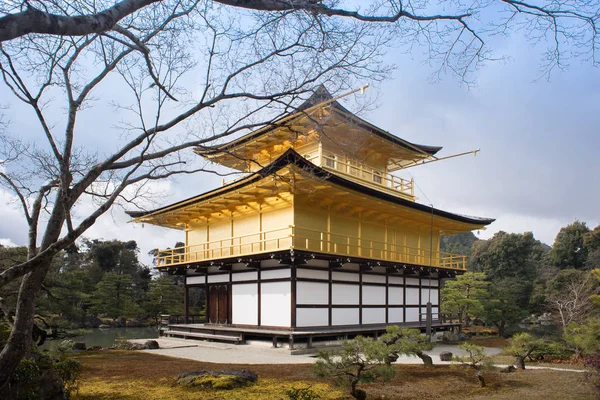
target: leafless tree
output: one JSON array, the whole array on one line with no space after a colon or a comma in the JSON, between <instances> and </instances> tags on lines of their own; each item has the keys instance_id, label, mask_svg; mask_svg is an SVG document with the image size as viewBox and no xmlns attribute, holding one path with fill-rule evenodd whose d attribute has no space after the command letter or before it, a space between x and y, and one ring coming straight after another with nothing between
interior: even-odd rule
<instances>
[{"instance_id":1,"label":"leafless tree","mask_svg":"<svg viewBox=\"0 0 600 400\"><path fill-rule=\"evenodd\" d=\"M354 85L356 78L382 79L388 70L381 62L381 51L389 38L374 25L334 20L291 11L272 13L241 13L233 8L195 0L162 1L151 8L144 8L106 32L93 33L85 36L55 36L34 34L1 43L0 71L6 91L30 110L19 107L18 119L35 118L37 125L33 134L11 131L11 125L2 133L0 182L14 194L22 209L29 228L27 261L15 264L0 274L0 286L22 277L18 303L10 337L0 356L0 385L4 382L31 342L35 298L53 257L79 237L115 204L139 202L147 198L155 181L179 174L213 171L188 149L210 149L222 139L270 123L308 97L316 85L326 83L335 90ZM93 8L94 2L55 2L46 4L48 12L60 12L71 7L87 10ZM109 102L119 118L105 123L94 118L95 111ZM90 149L93 136L104 139L94 141L99 150Z\"/></svg>"},{"instance_id":2,"label":"leafless tree","mask_svg":"<svg viewBox=\"0 0 600 400\"><path fill-rule=\"evenodd\" d=\"M29 229L27 260L0 272L0 286L22 278L11 335L0 355L0 387L31 344L36 295L54 256L71 244L115 204L137 202L151 194L153 182L176 175L213 170L191 157L190 148L209 150L225 138L269 124L298 105L319 84L326 83L333 92L355 86L356 81L383 79L390 69L382 63L382 54L387 45L423 47L441 74L448 71L468 81L467 74L492 57L485 38L522 28L534 42L550 39L547 68L564 65L563 57L580 56L596 62L597 1L574 0L570 2L549 1L542 6L511 0L463 2L458 0L440 6L429 2L374 0L361 11L347 8L339 1L299 0L96 0L5 0L0 3L0 69L5 93L12 93L11 117L27 127L24 131L13 131L5 112L0 112L0 183L11 192L22 209ZM105 121L94 118L95 111L109 103L118 119Z\"/></svg>"},{"instance_id":3,"label":"leafless tree","mask_svg":"<svg viewBox=\"0 0 600 400\"><path fill-rule=\"evenodd\" d=\"M566 270L555 281L551 288L548 298L548 304L551 311L559 324L564 328L571 322L577 322L582 323L590 314L594 307L592 296L600 293L600 288L593 272L588 271Z\"/></svg>"}]
</instances>

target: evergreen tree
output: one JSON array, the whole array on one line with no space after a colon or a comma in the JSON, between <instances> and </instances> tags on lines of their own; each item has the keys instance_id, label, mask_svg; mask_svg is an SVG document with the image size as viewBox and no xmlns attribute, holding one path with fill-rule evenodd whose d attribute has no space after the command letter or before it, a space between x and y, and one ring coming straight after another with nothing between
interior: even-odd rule
<instances>
[{"instance_id":1,"label":"evergreen tree","mask_svg":"<svg viewBox=\"0 0 600 400\"><path fill-rule=\"evenodd\" d=\"M584 239L590 231L585 222L575 221L575 222L562 228L557 235L550 254L552 264L561 269L573 268L578 269L584 268L588 253L588 249L584 244Z\"/></svg>"}]
</instances>

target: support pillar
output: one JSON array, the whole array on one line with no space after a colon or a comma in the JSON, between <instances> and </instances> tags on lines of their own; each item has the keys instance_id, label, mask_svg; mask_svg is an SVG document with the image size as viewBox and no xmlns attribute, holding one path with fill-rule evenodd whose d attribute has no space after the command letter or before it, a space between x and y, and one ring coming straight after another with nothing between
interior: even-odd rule
<instances>
[{"instance_id":1,"label":"support pillar","mask_svg":"<svg viewBox=\"0 0 600 400\"><path fill-rule=\"evenodd\" d=\"M187 324L189 320L189 288L186 284L184 287L184 323Z\"/></svg>"},{"instance_id":2,"label":"support pillar","mask_svg":"<svg viewBox=\"0 0 600 400\"><path fill-rule=\"evenodd\" d=\"M426 306L426 335L428 336L428 340L431 340L432 330L432 303L428 302Z\"/></svg>"}]
</instances>

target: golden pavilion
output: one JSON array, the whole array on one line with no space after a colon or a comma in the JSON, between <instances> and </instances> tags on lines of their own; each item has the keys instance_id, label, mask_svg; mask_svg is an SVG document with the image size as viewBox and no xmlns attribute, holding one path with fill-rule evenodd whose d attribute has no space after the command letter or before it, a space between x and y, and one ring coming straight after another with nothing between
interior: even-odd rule
<instances>
[{"instance_id":1,"label":"golden pavilion","mask_svg":"<svg viewBox=\"0 0 600 400\"><path fill-rule=\"evenodd\" d=\"M321 86L309 99L292 113L271 124L209 151L196 151L211 161L244 173L242 177L219 188L152 211L127 213L136 221L181 230L185 237L185 247L158 251L157 268L185 276L186 310L182 323L170 325L164 335L242 341L249 336L264 336L289 338L291 348L295 339L306 339L311 343L313 337L382 332L390 324L424 328L427 303L436 328L443 329L445 324L439 316L440 281L466 271L466 256L440 252L441 236L481 229L495 220L450 213L416 202L413 180L399 177L394 172L436 159L441 147L414 144L389 133L349 112ZM195 287L202 287L206 295L206 322L190 324L188 313L188 291Z\"/></svg>"}]
</instances>

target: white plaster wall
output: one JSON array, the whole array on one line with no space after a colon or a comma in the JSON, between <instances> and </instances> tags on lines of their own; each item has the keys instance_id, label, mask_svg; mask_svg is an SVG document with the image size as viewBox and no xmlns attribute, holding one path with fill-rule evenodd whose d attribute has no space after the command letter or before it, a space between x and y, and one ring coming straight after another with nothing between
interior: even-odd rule
<instances>
[{"instance_id":1,"label":"white plaster wall","mask_svg":"<svg viewBox=\"0 0 600 400\"><path fill-rule=\"evenodd\" d=\"M389 304L392 305L403 305L403 294L404 288L400 287L389 287L389 295L388 293L389 299Z\"/></svg>"},{"instance_id":2,"label":"white plaster wall","mask_svg":"<svg viewBox=\"0 0 600 400\"><path fill-rule=\"evenodd\" d=\"M351 284L332 284L332 304L359 304L359 286Z\"/></svg>"},{"instance_id":3,"label":"white plaster wall","mask_svg":"<svg viewBox=\"0 0 600 400\"><path fill-rule=\"evenodd\" d=\"M438 318L438 317L437 313L439 312L439 308L437 307L432 307L432 311L433 317L434 320ZM421 312L422 314L426 314L427 310L427 308L425 307L421 307ZM422 316L423 320L425 320L425 315Z\"/></svg>"},{"instance_id":4,"label":"white plaster wall","mask_svg":"<svg viewBox=\"0 0 600 400\"><path fill-rule=\"evenodd\" d=\"M344 269L354 271L359 271L360 269L360 265L357 263L345 263L343 267Z\"/></svg>"},{"instance_id":5,"label":"white plaster wall","mask_svg":"<svg viewBox=\"0 0 600 400\"><path fill-rule=\"evenodd\" d=\"M323 326L328 326L328 308L319 309L321 308L297 308L296 311L297 327Z\"/></svg>"},{"instance_id":6,"label":"white plaster wall","mask_svg":"<svg viewBox=\"0 0 600 400\"><path fill-rule=\"evenodd\" d=\"M430 297L430 299L431 303L436 305L439 304L438 301L438 291L437 287L432 289L421 289L421 300L423 304L421 305L426 305Z\"/></svg>"},{"instance_id":7,"label":"white plaster wall","mask_svg":"<svg viewBox=\"0 0 600 400\"><path fill-rule=\"evenodd\" d=\"M333 271L332 278L334 280L341 280L346 281L359 282L359 275L357 274L351 273L347 273L335 271Z\"/></svg>"},{"instance_id":8,"label":"white plaster wall","mask_svg":"<svg viewBox=\"0 0 600 400\"><path fill-rule=\"evenodd\" d=\"M394 276L390 276L388 282L391 284L404 284L403 277Z\"/></svg>"},{"instance_id":9,"label":"white plaster wall","mask_svg":"<svg viewBox=\"0 0 600 400\"><path fill-rule=\"evenodd\" d=\"M273 283L261 283L261 325L270 326L290 327L291 323L291 282L275 282Z\"/></svg>"},{"instance_id":10,"label":"white plaster wall","mask_svg":"<svg viewBox=\"0 0 600 400\"><path fill-rule=\"evenodd\" d=\"M257 325L258 323L258 284L234 284L232 287L232 321L234 324Z\"/></svg>"},{"instance_id":11,"label":"white plaster wall","mask_svg":"<svg viewBox=\"0 0 600 400\"><path fill-rule=\"evenodd\" d=\"M297 283L296 300L297 304L328 304L328 283L305 282L299 281Z\"/></svg>"},{"instance_id":12,"label":"white plaster wall","mask_svg":"<svg viewBox=\"0 0 600 400\"><path fill-rule=\"evenodd\" d=\"M253 280L257 280L258 275L256 271L248 271L244 272L234 272L232 275L232 280L233 282L240 281Z\"/></svg>"},{"instance_id":13,"label":"white plaster wall","mask_svg":"<svg viewBox=\"0 0 600 400\"><path fill-rule=\"evenodd\" d=\"M362 296L362 300L363 304L370 305L385 305L385 294L386 288L383 286L375 286L363 285L362 288L363 291Z\"/></svg>"},{"instance_id":14,"label":"white plaster wall","mask_svg":"<svg viewBox=\"0 0 600 400\"><path fill-rule=\"evenodd\" d=\"M205 277L203 276L189 276L191 277L186 277L186 283L187 285L196 284L205 284Z\"/></svg>"},{"instance_id":15,"label":"white plaster wall","mask_svg":"<svg viewBox=\"0 0 600 400\"><path fill-rule=\"evenodd\" d=\"M419 279L417 278L411 278L407 277L406 280L406 285L419 285Z\"/></svg>"},{"instance_id":16,"label":"white plaster wall","mask_svg":"<svg viewBox=\"0 0 600 400\"><path fill-rule=\"evenodd\" d=\"M395 323L404 322L403 319L403 308L389 308L388 313L388 322L391 323Z\"/></svg>"},{"instance_id":17,"label":"white plaster wall","mask_svg":"<svg viewBox=\"0 0 600 400\"><path fill-rule=\"evenodd\" d=\"M413 308L406 308L406 322L418 322L419 320L419 308L415 308L417 307Z\"/></svg>"},{"instance_id":18,"label":"white plaster wall","mask_svg":"<svg viewBox=\"0 0 600 400\"><path fill-rule=\"evenodd\" d=\"M437 279L433 279L432 277L431 282L431 286L434 287L438 287L439 285L439 280ZM428 283L426 284L429 284L429 280L427 280Z\"/></svg>"},{"instance_id":19,"label":"white plaster wall","mask_svg":"<svg viewBox=\"0 0 600 400\"><path fill-rule=\"evenodd\" d=\"M320 271L304 269L298 269L297 272L297 277L300 278L321 279L328 280L329 276L328 271Z\"/></svg>"},{"instance_id":20,"label":"white plaster wall","mask_svg":"<svg viewBox=\"0 0 600 400\"><path fill-rule=\"evenodd\" d=\"M228 274L210 275L208 277L208 282L211 283L229 282L229 274L227 273Z\"/></svg>"},{"instance_id":21,"label":"white plaster wall","mask_svg":"<svg viewBox=\"0 0 600 400\"><path fill-rule=\"evenodd\" d=\"M419 305L419 289L417 288L405 288L406 292L406 304L409 305Z\"/></svg>"},{"instance_id":22,"label":"white plaster wall","mask_svg":"<svg viewBox=\"0 0 600 400\"><path fill-rule=\"evenodd\" d=\"M385 323L385 308L362 308L362 324L366 324Z\"/></svg>"},{"instance_id":23,"label":"white plaster wall","mask_svg":"<svg viewBox=\"0 0 600 400\"><path fill-rule=\"evenodd\" d=\"M359 324L359 309L349 308L342 308L338 309L332 309L332 325L355 325Z\"/></svg>"},{"instance_id":24,"label":"white plaster wall","mask_svg":"<svg viewBox=\"0 0 600 400\"><path fill-rule=\"evenodd\" d=\"M384 283L387 281L386 280L385 276L373 275L363 274L363 278L362 279L363 283L367 282L374 283Z\"/></svg>"},{"instance_id":25,"label":"white plaster wall","mask_svg":"<svg viewBox=\"0 0 600 400\"><path fill-rule=\"evenodd\" d=\"M329 266L329 262L325 260L313 259L309 260L308 260L306 264L312 266L327 268Z\"/></svg>"},{"instance_id":26,"label":"white plaster wall","mask_svg":"<svg viewBox=\"0 0 600 400\"><path fill-rule=\"evenodd\" d=\"M291 276L291 272L289 268L285 268L287 269L267 270L262 270L261 273L261 280L274 279L284 278L288 278Z\"/></svg>"}]
</instances>

